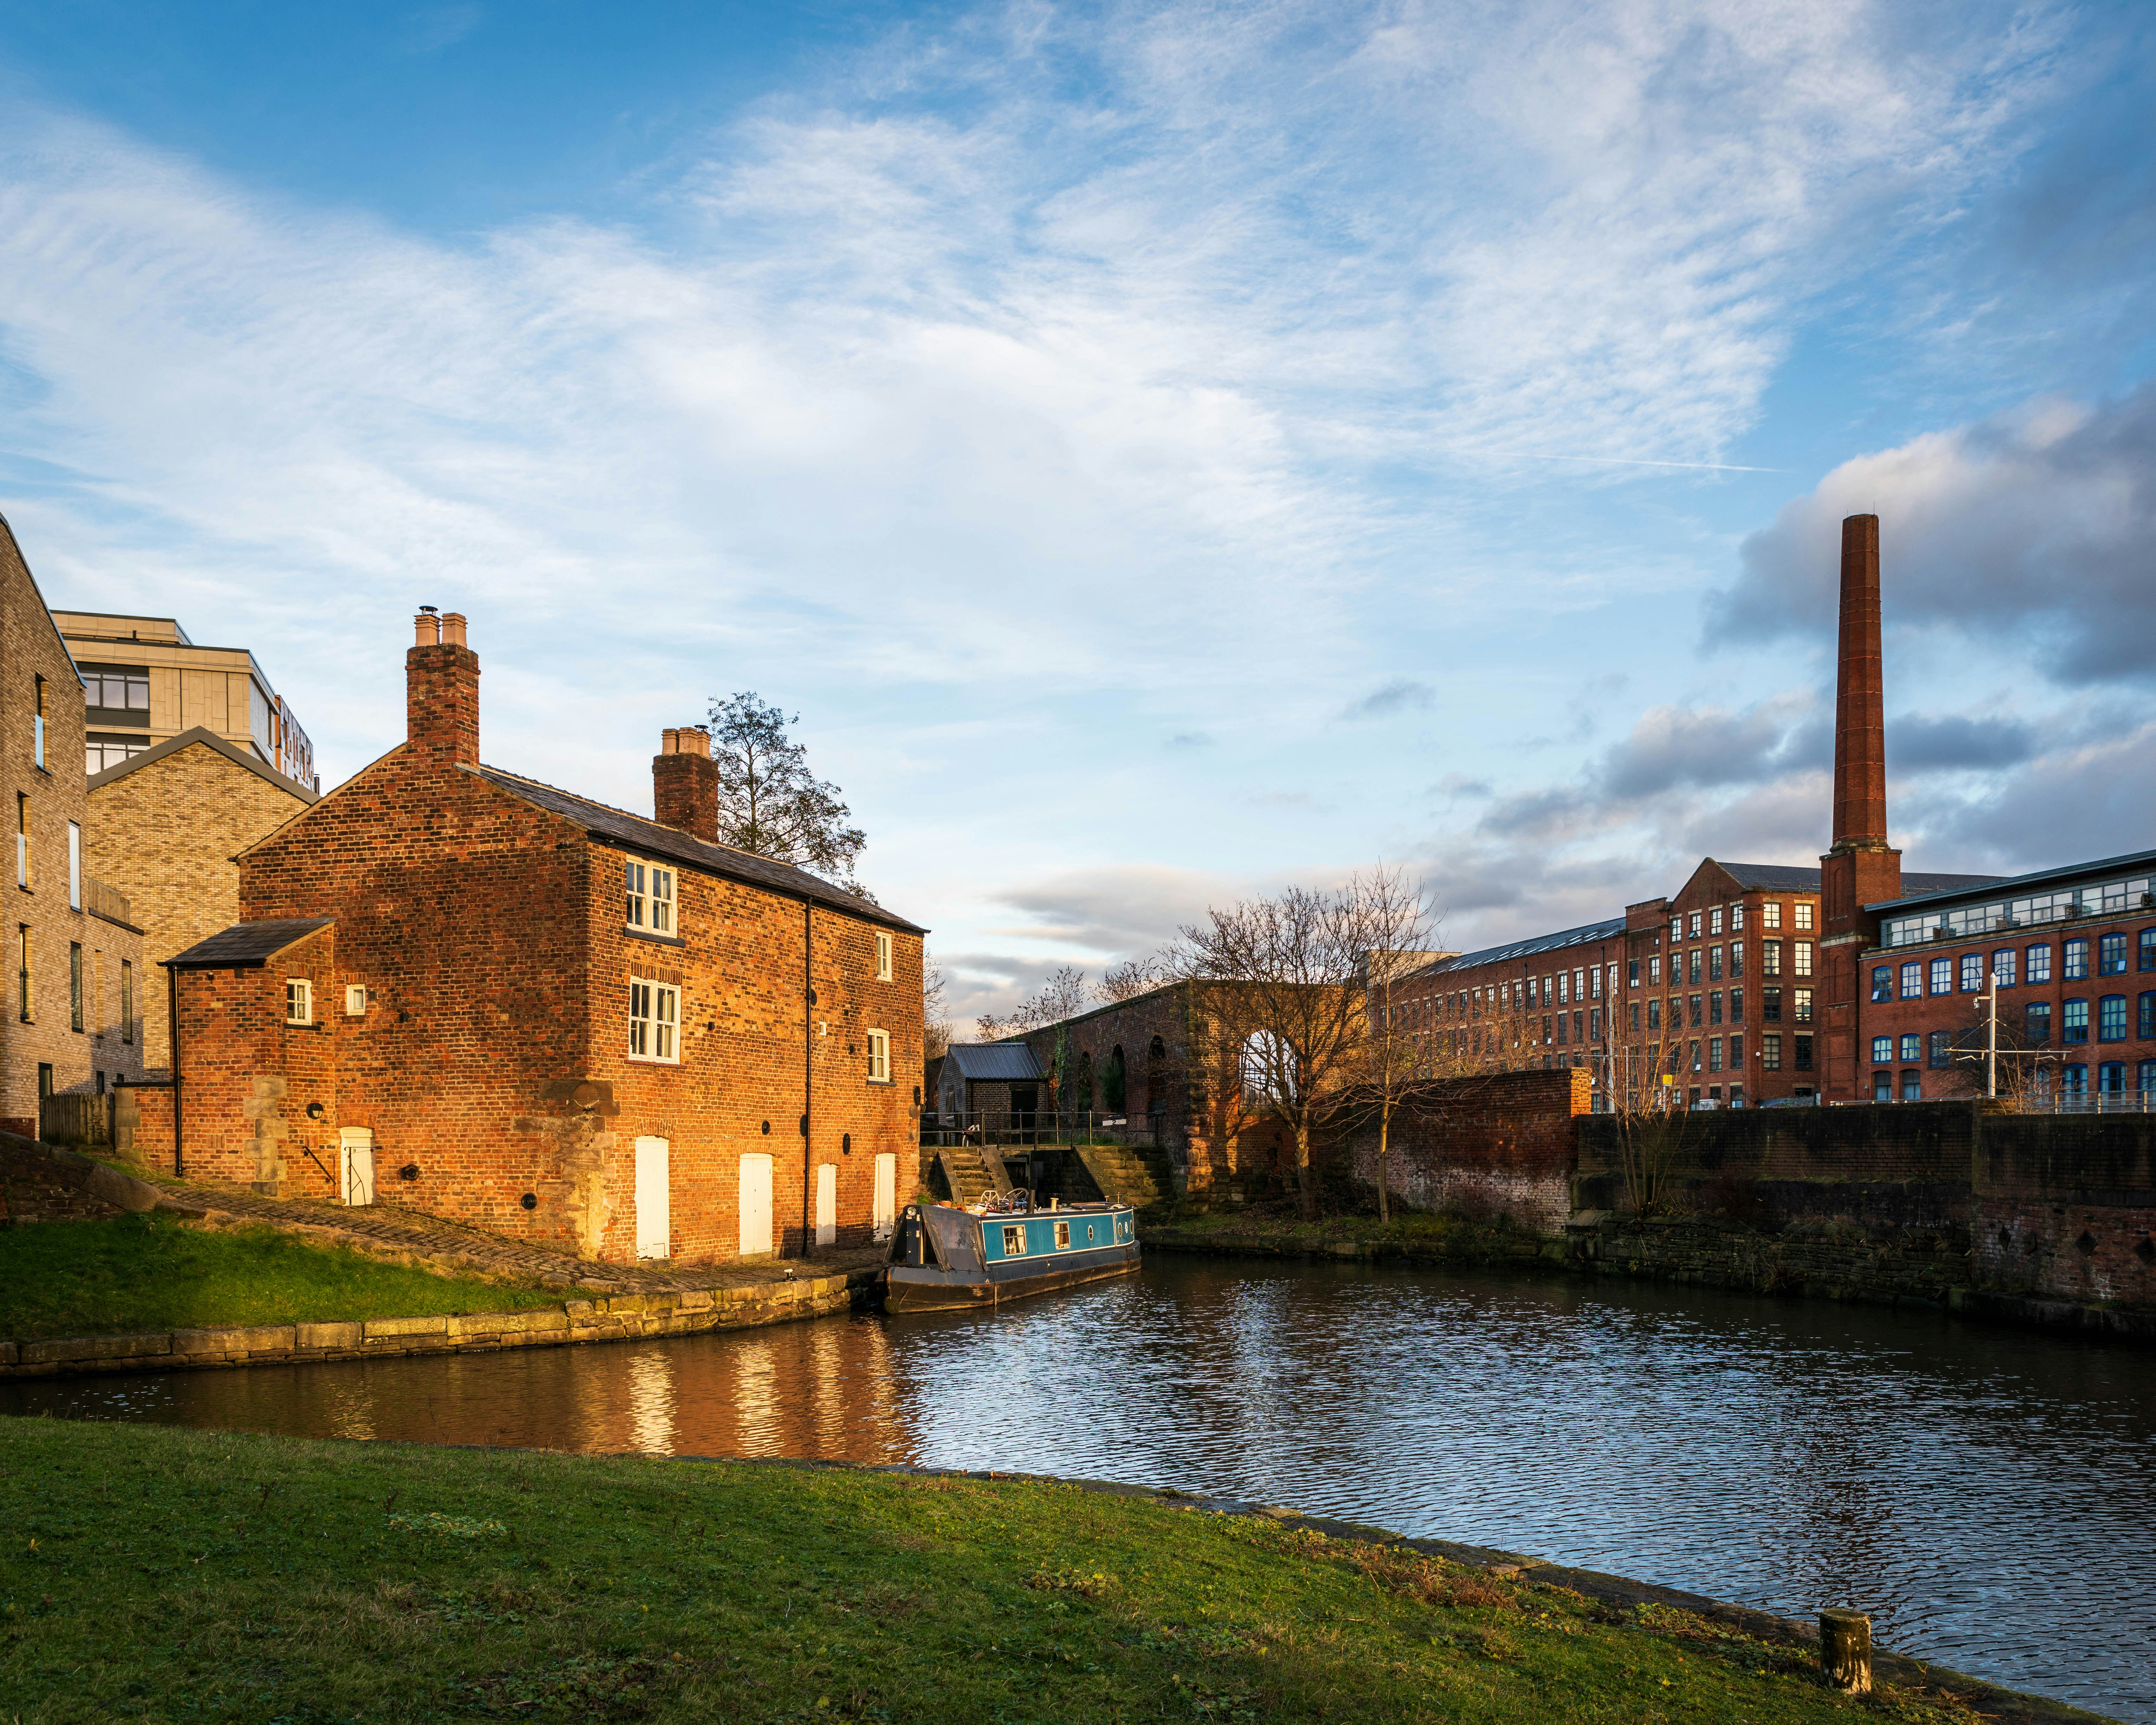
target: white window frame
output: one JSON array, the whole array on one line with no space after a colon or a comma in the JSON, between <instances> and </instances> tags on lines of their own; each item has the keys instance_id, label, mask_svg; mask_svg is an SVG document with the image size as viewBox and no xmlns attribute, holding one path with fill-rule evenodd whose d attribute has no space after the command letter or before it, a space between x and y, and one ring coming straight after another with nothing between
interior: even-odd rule
<instances>
[{"instance_id":1,"label":"white window frame","mask_svg":"<svg viewBox=\"0 0 2156 1725\"><path fill-rule=\"evenodd\" d=\"M675 934L675 870L634 858L624 859L624 926L629 928L666 936Z\"/></svg>"},{"instance_id":2,"label":"white window frame","mask_svg":"<svg viewBox=\"0 0 2156 1725\"><path fill-rule=\"evenodd\" d=\"M1768 901L1762 904L1762 927L1769 930L1779 930L1782 927L1782 904L1779 901Z\"/></svg>"},{"instance_id":3,"label":"white window frame","mask_svg":"<svg viewBox=\"0 0 2156 1725\"><path fill-rule=\"evenodd\" d=\"M82 830L80 823L70 820L68 824L69 909L80 911L83 906Z\"/></svg>"},{"instance_id":4,"label":"white window frame","mask_svg":"<svg viewBox=\"0 0 2156 1725\"><path fill-rule=\"evenodd\" d=\"M1811 901L1799 901L1794 905L1794 921L1795 929L1801 932L1811 931L1814 927L1814 906Z\"/></svg>"},{"instance_id":5,"label":"white window frame","mask_svg":"<svg viewBox=\"0 0 2156 1725\"><path fill-rule=\"evenodd\" d=\"M285 1024L292 1026L313 1024L311 980L306 978L288 978L285 982L286 997Z\"/></svg>"},{"instance_id":6,"label":"white window frame","mask_svg":"<svg viewBox=\"0 0 2156 1725\"><path fill-rule=\"evenodd\" d=\"M880 1029L869 1029L865 1034L868 1063L868 1081L874 1083L891 1083L890 1053L890 1039L887 1031Z\"/></svg>"},{"instance_id":7,"label":"white window frame","mask_svg":"<svg viewBox=\"0 0 2156 1725\"><path fill-rule=\"evenodd\" d=\"M679 1065L680 1060L680 988L649 978L630 977L627 1058L637 1062Z\"/></svg>"},{"instance_id":8,"label":"white window frame","mask_svg":"<svg viewBox=\"0 0 2156 1725\"><path fill-rule=\"evenodd\" d=\"M676 932L675 905L676 871L653 865L649 870L650 931L656 934L672 936Z\"/></svg>"},{"instance_id":9,"label":"white window frame","mask_svg":"<svg viewBox=\"0 0 2156 1725\"><path fill-rule=\"evenodd\" d=\"M878 931L874 933L875 978L880 981L892 980L892 938L888 932Z\"/></svg>"},{"instance_id":10,"label":"white window frame","mask_svg":"<svg viewBox=\"0 0 2156 1725\"><path fill-rule=\"evenodd\" d=\"M634 858L624 860L625 927L635 929L644 929L648 925L647 865Z\"/></svg>"},{"instance_id":11,"label":"white window frame","mask_svg":"<svg viewBox=\"0 0 2156 1725\"><path fill-rule=\"evenodd\" d=\"M365 984L352 983L346 986L345 992L345 1014L350 1017L363 1016L367 1009L367 998Z\"/></svg>"}]
</instances>

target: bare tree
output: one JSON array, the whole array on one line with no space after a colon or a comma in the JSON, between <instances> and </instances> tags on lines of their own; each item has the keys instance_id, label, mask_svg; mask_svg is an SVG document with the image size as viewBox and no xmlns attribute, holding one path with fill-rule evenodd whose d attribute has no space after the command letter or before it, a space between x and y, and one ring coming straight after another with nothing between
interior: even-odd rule
<instances>
[{"instance_id":1,"label":"bare tree","mask_svg":"<svg viewBox=\"0 0 2156 1725\"><path fill-rule=\"evenodd\" d=\"M923 972L924 1060L932 1060L947 1055L952 1037L953 1025L946 1009L947 979L937 962L924 949Z\"/></svg>"},{"instance_id":2,"label":"bare tree","mask_svg":"<svg viewBox=\"0 0 2156 1725\"><path fill-rule=\"evenodd\" d=\"M1394 1116L1409 1086L1431 1078L1434 1050L1417 1031L1414 1009L1426 990L1407 984L1412 973L1441 955L1431 950L1438 920L1421 885L1410 883L1402 870L1381 865L1358 883L1363 901L1363 918L1375 944L1364 951L1360 968L1365 992L1365 1032L1358 1070L1355 1075L1378 1123L1377 1178L1379 1220L1389 1221L1389 1154Z\"/></svg>"},{"instance_id":3,"label":"bare tree","mask_svg":"<svg viewBox=\"0 0 2156 1725\"><path fill-rule=\"evenodd\" d=\"M1162 987L1172 980L1162 955L1157 954L1147 957L1130 959L1111 967L1092 992L1099 1001L1109 1004L1121 1003Z\"/></svg>"},{"instance_id":4,"label":"bare tree","mask_svg":"<svg viewBox=\"0 0 2156 1725\"><path fill-rule=\"evenodd\" d=\"M976 1030L983 1042L1014 1039L1085 1011L1087 1003L1084 970L1066 965L1060 968L1049 977L1040 993L1020 1004L1004 1018L984 1012L977 1018Z\"/></svg>"},{"instance_id":5,"label":"bare tree","mask_svg":"<svg viewBox=\"0 0 2156 1725\"><path fill-rule=\"evenodd\" d=\"M798 721L751 691L742 691L710 707L713 760L718 772L719 839L732 847L811 870L862 896L870 896L855 878L855 865L866 843L862 829L845 824L850 812L836 785L816 779L808 768L805 747L788 736L788 726Z\"/></svg>"},{"instance_id":6,"label":"bare tree","mask_svg":"<svg viewBox=\"0 0 2156 1725\"><path fill-rule=\"evenodd\" d=\"M1316 1216L1317 1193L1310 1152L1317 1131L1346 1104L1360 1065L1367 1029L1362 973L1363 955L1380 947L1383 922L1374 906L1370 880L1358 875L1332 892L1299 887L1209 911L1205 924L1185 927L1168 959L1175 975L1191 984L1204 1014L1238 1051L1245 1101L1276 1118L1294 1140L1300 1205L1306 1218Z\"/></svg>"}]
</instances>

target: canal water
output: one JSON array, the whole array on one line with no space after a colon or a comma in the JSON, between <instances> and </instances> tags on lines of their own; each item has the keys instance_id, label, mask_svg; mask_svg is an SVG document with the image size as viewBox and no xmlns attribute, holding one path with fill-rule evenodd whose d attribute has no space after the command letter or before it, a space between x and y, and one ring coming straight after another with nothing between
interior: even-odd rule
<instances>
[{"instance_id":1,"label":"canal water","mask_svg":"<svg viewBox=\"0 0 2156 1725\"><path fill-rule=\"evenodd\" d=\"M1045 1472L1178 1486L1530 1553L1807 1617L1825 1604L1868 1607L1883 1644L2128 1720L2156 1722L2156 1358L2145 1352L1917 1314L1616 1283L1581 1284L1160 1256L1137 1278L962 1317L848 1318L658 1342L471 1356L0 1384L0 1413L146 1421L330 1437L713 1455L817 1457Z\"/></svg>"}]
</instances>

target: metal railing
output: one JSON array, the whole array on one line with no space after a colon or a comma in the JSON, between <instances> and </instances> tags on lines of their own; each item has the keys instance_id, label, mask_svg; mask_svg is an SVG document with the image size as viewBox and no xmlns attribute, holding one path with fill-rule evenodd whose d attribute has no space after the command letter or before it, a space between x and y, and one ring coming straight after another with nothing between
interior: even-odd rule
<instances>
[{"instance_id":1,"label":"metal railing","mask_svg":"<svg viewBox=\"0 0 2156 1725\"><path fill-rule=\"evenodd\" d=\"M1165 1113L1140 1115L1093 1111L1063 1115L1047 1111L968 1111L962 1112L929 1110L921 1117L921 1143L924 1148L991 1145L1047 1145L1106 1143L1157 1145L1161 1142L1165 1125Z\"/></svg>"},{"instance_id":2,"label":"metal railing","mask_svg":"<svg viewBox=\"0 0 2156 1725\"><path fill-rule=\"evenodd\" d=\"M2019 1104L2020 1111L2056 1113L2156 1113L2156 1090L2092 1091L2060 1091L2047 1094L2025 1094Z\"/></svg>"}]
</instances>

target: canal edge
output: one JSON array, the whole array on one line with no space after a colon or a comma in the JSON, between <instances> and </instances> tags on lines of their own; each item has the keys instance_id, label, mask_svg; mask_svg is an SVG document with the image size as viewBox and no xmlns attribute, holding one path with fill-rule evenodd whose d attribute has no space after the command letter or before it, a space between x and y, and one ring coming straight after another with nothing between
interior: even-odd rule
<instances>
[{"instance_id":1,"label":"canal edge","mask_svg":"<svg viewBox=\"0 0 2156 1725\"><path fill-rule=\"evenodd\" d=\"M865 1268L821 1277L794 1277L735 1287L615 1295L518 1311L256 1326L190 1328L121 1335L0 1341L0 1381L154 1371L192 1370L502 1351L519 1348L573 1346L706 1333L840 1315L865 1304L878 1271Z\"/></svg>"}]
</instances>

